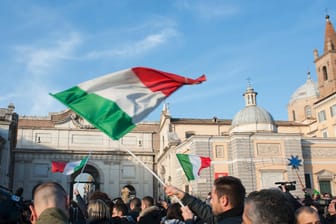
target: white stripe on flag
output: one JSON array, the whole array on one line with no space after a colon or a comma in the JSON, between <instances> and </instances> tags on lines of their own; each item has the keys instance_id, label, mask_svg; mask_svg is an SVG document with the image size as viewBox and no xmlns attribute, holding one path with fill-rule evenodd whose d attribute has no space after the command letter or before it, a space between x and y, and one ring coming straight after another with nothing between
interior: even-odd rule
<instances>
[{"instance_id":1,"label":"white stripe on flag","mask_svg":"<svg viewBox=\"0 0 336 224\"><path fill-rule=\"evenodd\" d=\"M144 85L138 78L131 69L126 69L118 72L111 73L101 77L81 83L77 86L88 93L93 93L101 96L116 103L120 108L132 118L133 123L137 123L144 119L144 118L148 113L143 112L147 110L152 110L152 108L161 103L165 97L165 95L159 91L157 92L153 92Z\"/></svg>"}]
</instances>

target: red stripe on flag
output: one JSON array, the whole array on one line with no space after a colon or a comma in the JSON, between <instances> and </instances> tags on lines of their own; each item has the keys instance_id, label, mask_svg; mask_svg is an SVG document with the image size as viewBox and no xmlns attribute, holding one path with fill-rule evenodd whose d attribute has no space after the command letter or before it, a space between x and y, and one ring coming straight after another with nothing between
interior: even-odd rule
<instances>
[{"instance_id":1,"label":"red stripe on flag","mask_svg":"<svg viewBox=\"0 0 336 224\"><path fill-rule=\"evenodd\" d=\"M54 162L53 160L52 164L52 168L51 171L54 172L63 172L66 165L66 162Z\"/></svg>"},{"instance_id":2,"label":"red stripe on flag","mask_svg":"<svg viewBox=\"0 0 336 224\"><path fill-rule=\"evenodd\" d=\"M201 166L198 172L198 175L200 175L200 171L204 168L210 167L211 163L211 161L210 157L200 157L201 162Z\"/></svg>"},{"instance_id":3,"label":"red stripe on flag","mask_svg":"<svg viewBox=\"0 0 336 224\"><path fill-rule=\"evenodd\" d=\"M155 69L143 67L135 67L131 69L133 70L133 71L145 86L151 90L153 92L161 91L166 97L167 97L183 85L199 84L200 83L206 80L205 74L196 79L192 79L181 76L174 74L157 70Z\"/></svg>"}]
</instances>

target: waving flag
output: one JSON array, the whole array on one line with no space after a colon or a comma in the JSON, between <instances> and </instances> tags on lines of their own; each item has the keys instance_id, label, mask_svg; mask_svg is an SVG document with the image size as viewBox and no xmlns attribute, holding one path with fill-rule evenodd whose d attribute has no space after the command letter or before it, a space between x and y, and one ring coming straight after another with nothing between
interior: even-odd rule
<instances>
[{"instance_id":1,"label":"waving flag","mask_svg":"<svg viewBox=\"0 0 336 224\"><path fill-rule=\"evenodd\" d=\"M61 92L51 95L80 115L97 128L104 132L114 140L118 140L130 131L152 111L166 98L183 85L198 84L206 80L205 74L196 79L192 79L169 73L149 68L141 67L136 67L113 73L84 82L76 86Z\"/></svg>"},{"instance_id":2,"label":"waving flag","mask_svg":"<svg viewBox=\"0 0 336 224\"><path fill-rule=\"evenodd\" d=\"M79 170L85 166L89 158L90 157L86 156L81 160L66 163L64 162L52 162L52 172L60 172L64 174L65 175L70 175Z\"/></svg>"},{"instance_id":3,"label":"waving flag","mask_svg":"<svg viewBox=\"0 0 336 224\"><path fill-rule=\"evenodd\" d=\"M177 157L180 164L184 171L186 176L187 176L188 181L197 179L200 175L200 171L204 168L206 168L210 166L211 164L211 159L208 157L203 157L195 155L185 154L176 154Z\"/></svg>"},{"instance_id":4,"label":"waving flag","mask_svg":"<svg viewBox=\"0 0 336 224\"><path fill-rule=\"evenodd\" d=\"M61 173L63 172L66 165L66 162L58 162L52 161L52 166L51 171L54 172L61 172Z\"/></svg>"}]
</instances>

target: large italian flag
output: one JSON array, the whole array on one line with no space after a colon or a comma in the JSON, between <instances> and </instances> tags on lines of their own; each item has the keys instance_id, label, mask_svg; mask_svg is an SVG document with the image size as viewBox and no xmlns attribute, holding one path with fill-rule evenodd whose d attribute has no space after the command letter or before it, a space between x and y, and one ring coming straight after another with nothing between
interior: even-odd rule
<instances>
[{"instance_id":1,"label":"large italian flag","mask_svg":"<svg viewBox=\"0 0 336 224\"><path fill-rule=\"evenodd\" d=\"M51 95L80 115L97 128L104 132L114 140L118 140L130 131L152 111L166 98L183 85L198 84L206 80L205 74L196 79L191 79L174 74L144 67L136 67L105 75L92 80L87 81L64 91Z\"/></svg>"},{"instance_id":2,"label":"large italian flag","mask_svg":"<svg viewBox=\"0 0 336 224\"><path fill-rule=\"evenodd\" d=\"M204 168L206 168L210 166L211 164L211 159L208 157L204 157L196 155L186 154L176 154L176 155L181 166L188 180L188 181L197 179L200 175L200 171Z\"/></svg>"}]
</instances>

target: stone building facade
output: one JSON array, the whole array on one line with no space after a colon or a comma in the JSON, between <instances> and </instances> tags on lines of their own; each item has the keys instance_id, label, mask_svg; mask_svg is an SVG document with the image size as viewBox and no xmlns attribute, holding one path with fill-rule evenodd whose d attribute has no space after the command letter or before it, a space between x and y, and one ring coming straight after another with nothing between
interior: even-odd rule
<instances>
[{"instance_id":1,"label":"stone building facade","mask_svg":"<svg viewBox=\"0 0 336 224\"><path fill-rule=\"evenodd\" d=\"M272 115L265 109L257 105L257 94L249 84L244 94L245 102L245 107L237 113L232 120L224 120L216 118L210 119L183 119L171 117L167 107L163 112L160 122L160 150L157 157L158 169L162 179L168 180L172 184L201 197L205 197L210 190L214 179L222 175L233 175L241 178L248 192L259 189L278 186L274 182L296 182L296 189L293 193L299 196L303 196L302 188L316 189L321 192L327 192L336 195L336 110L336 34L328 15L326 21L324 47L323 54L319 55L317 49L313 51L317 75L317 83L312 80L309 72L306 83L295 90L288 104L288 121L274 121ZM175 153L185 153L211 157L213 165L208 169L203 169L199 179L188 182L176 158ZM292 158L300 159L300 166L296 169L289 165ZM168 171L163 167L171 167Z\"/></svg>"},{"instance_id":2,"label":"stone building facade","mask_svg":"<svg viewBox=\"0 0 336 224\"><path fill-rule=\"evenodd\" d=\"M17 145L15 151L15 168L14 189L18 187L24 187L25 191L24 198L30 198L31 191L36 184L48 181L56 181L60 183L71 193L74 187L78 187L76 184L80 185L80 192L84 194L89 194L84 188L89 188L90 191L99 190L103 191L109 194L111 198L120 197L122 188L129 186L136 191L136 196L140 197L156 194L154 186L155 182L151 173L146 170L142 164L136 162L129 152L131 152L146 165L149 169L154 170L155 155L158 148L157 129L158 125L152 122L142 123L137 126L133 131L117 141L112 140L102 132L94 128L85 121L70 110L66 110L59 113L50 113L48 117L20 117L17 138ZM52 172L51 168L52 162L67 162L80 160L89 155L89 160L83 172L79 171L69 176L63 175L62 173Z\"/></svg>"},{"instance_id":3,"label":"stone building facade","mask_svg":"<svg viewBox=\"0 0 336 224\"><path fill-rule=\"evenodd\" d=\"M18 122L18 115L14 111L15 108L13 104L9 104L7 108L0 108L0 185L11 189L13 188L14 174L14 152L16 145L17 134Z\"/></svg>"}]
</instances>

